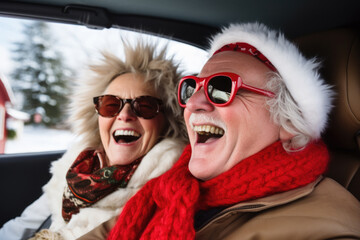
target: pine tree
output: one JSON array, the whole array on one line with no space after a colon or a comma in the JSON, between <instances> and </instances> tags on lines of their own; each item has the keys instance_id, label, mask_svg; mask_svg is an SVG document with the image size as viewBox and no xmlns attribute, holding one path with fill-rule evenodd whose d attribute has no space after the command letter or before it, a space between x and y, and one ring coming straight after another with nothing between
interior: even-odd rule
<instances>
[{"instance_id":1,"label":"pine tree","mask_svg":"<svg viewBox=\"0 0 360 240\"><path fill-rule=\"evenodd\" d=\"M72 72L65 66L63 58L59 52L55 50L55 41L47 24L38 20L29 24L25 24L23 32L24 36L23 41L15 42L14 59L19 65L13 70L12 77L14 81L14 89L22 93L23 97L22 110L33 116L40 113L42 116L42 124L49 126L54 126L63 122L66 117L63 110L67 100L66 96L68 95L69 91L67 87L67 81ZM34 123L34 118L32 118L31 123Z\"/></svg>"}]
</instances>

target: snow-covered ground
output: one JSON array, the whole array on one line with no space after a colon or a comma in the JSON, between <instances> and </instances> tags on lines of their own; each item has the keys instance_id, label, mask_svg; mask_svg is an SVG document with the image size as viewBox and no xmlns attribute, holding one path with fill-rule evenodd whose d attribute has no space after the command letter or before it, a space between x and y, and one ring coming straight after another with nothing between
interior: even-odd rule
<instances>
[{"instance_id":1,"label":"snow-covered ground","mask_svg":"<svg viewBox=\"0 0 360 240\"><path fill-rule=\"evenodd\" d=\"M44 151L62 150L66 150L71 142L74 138L71 132L65 130L47 129L43 127L25 126L22 135L17 138L13 140L7 140L5 148L5 153L35 152Z\"/></svg>"}]
</instances>

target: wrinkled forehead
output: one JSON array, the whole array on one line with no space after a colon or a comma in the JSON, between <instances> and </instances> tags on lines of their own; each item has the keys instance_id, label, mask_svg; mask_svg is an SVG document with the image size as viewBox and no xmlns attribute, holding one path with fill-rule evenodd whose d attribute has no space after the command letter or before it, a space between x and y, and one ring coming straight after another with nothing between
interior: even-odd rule
<instances>
[{"instance_id":1,"label":"wrinkled forehead","mask_svg":"<svg viewBox=\"0 0 360 240\"><path fill-rule=\"evenodd\" d=\"M230 72L235 73L239 75L243 78L247 78L249 76L260 75L265 76L270 71L268 67L256 58L244 53L238 52L229 51L225 51L214 55L206 62L199 75L199 77L205 77L216 73L223 72Z\"/></svg>"},{"instance_id":2,"label":"wrinkled forehead","mask_svg":"<svg viewBox=\"0 0 360 240\"><path fill-rule=\"evenodd\" d=\"M110 94L118 96L122 98L134 98L143 95L148 95L152 96L157 97L157 94L153 85L149 82L145 82L145 76L141 74L130 73L126 73L117 76L113 79L105 89L104 94Z\"/></svg>"}]
</instances>

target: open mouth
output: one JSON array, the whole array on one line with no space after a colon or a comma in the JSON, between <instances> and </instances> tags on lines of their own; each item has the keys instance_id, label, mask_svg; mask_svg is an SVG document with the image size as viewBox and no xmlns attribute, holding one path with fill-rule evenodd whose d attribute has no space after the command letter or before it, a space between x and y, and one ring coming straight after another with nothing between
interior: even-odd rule
<instances>
[{"instance_id":1,"label":"open mouth","mask_svg":"<svg viewBox=\"0 0 360 240\"><path fill-rule=\"evenodd\" d=\"M137 140L141 137L141 134L133 130L116 130L113 134L113 136L114 140L118 143L129 143L133 142Z\"/></svg>"},{"instance_id":2,"label":"open mouth","mask_svg":"<svg viewBox=\"0 0 360 240\"><path fill-rule=\"evenodd\" d=\"M196 125L198 126L193 126L193 130L197 133L197 143L207 143L220 138L224 135L224 131L222 128L210 125Z\"/></svg>"}]
</instances>

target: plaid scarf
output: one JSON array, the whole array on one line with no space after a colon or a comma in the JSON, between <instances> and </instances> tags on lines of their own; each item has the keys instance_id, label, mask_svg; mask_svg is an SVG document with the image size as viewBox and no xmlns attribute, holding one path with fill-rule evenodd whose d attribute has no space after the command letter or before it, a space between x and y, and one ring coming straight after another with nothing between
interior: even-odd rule
<instances>
[{"instance_id":1,"label":"plaid scarf","mask_svg":"<svg viewBox=\"0 0 360 240\"><path fill-rule=\"evenodd\" d=\"M167 172L161 176L148 182L125 206L114 227L109 234L108 239L126 239L130 240L141 239L167 240L172 239L195 239L194 220L195 213L200 210L205 210L216 207L233 205L237 203L263 197L297 188L308 184L316 180L326 170L329 158L326 146L321 142L310 143L305 149L297 152L287 153L280 142L276 142L261 151L241 161L231 169L210 180L202 182L192 176L188 169L188 165L191 154L191 147L187 146L177 163Z\"/></svg>"},{"instance_id":2,"label":"plaid scarf","mask_svg":"<svg viewBox=\"0 0 360 240\"><path fill-rule=\"evenodd\" d=\"M80 209L90 206L114 191L119 188L125 188L141 161L141 158L128 165L115 165L101 168L101 163L98 155L99 153L93 150L88 150L81 152L66 174L67 186L63 194L62 215L66 222L70 221L72 215L78 213Z\"/></svg>"}]
</instances>

